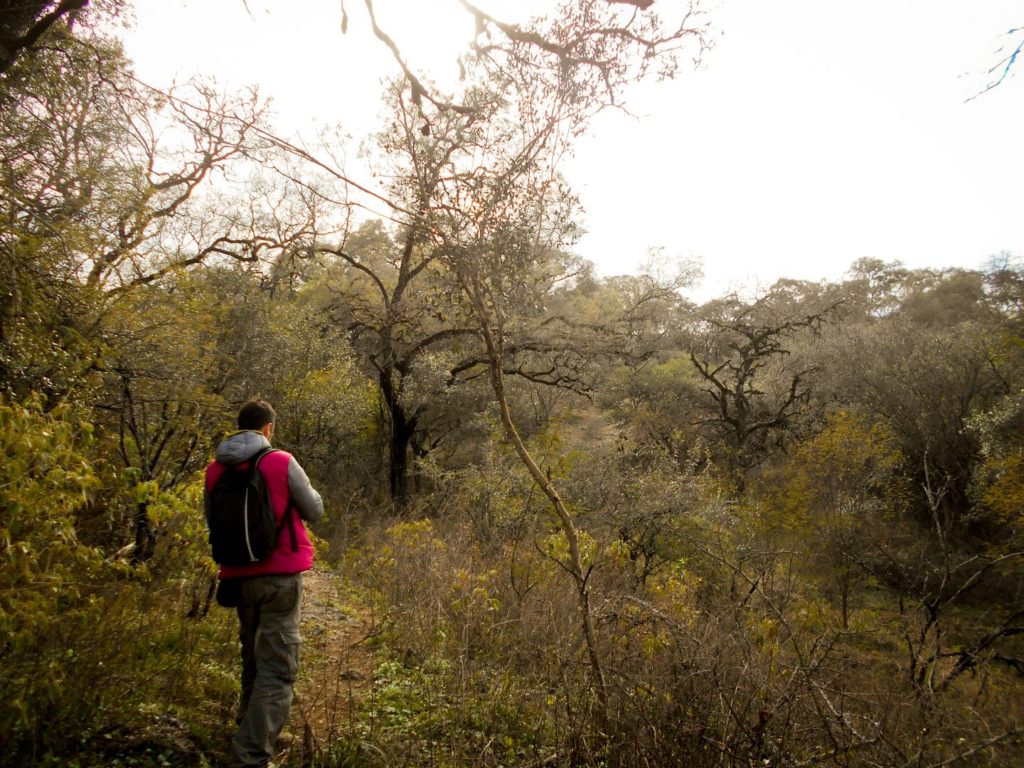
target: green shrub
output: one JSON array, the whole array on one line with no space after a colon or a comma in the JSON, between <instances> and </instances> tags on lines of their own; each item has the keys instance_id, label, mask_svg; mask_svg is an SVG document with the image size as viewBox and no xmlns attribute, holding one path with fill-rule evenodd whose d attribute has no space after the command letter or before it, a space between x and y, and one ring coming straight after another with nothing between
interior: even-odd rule
<instances>
[{"instance_id":1,"label":"green shrub","mask_svg":"<svg viewBox=\"0 0 1024 768\"><path fill-rule=\"evenodd\" d=\"M139 566L82 542L76 531L76 518L95 500L135 490L103 486L92 454L92 428L63 406L45 413L38 398L19 404L0 402L0 687L0 742L8 758L19 757L18 764L73 764L77 754L81 765L108 764L116 757L125 765L159 765L163 754L176 753L175 764L198 764L208 744L219 739L237 688L233 666L236 645L232 618L224 611L205 616L204 599L213 569L206 555L198 485L152 496L148 510L160 532L158 548L150 562Z\"/></svg>"}]
</instances>

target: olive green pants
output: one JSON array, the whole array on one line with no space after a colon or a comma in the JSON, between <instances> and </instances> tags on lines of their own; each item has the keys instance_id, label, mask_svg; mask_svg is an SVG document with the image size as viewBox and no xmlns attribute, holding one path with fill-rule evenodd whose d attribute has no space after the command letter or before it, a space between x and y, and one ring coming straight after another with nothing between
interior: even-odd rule
<instances>
[{"instance_id":1,"label":"olive green pants","mask_svg":"<svg viewBox=\"0 0 1024 768\"><path fill-rule=\"evenodd\" d=\"M239 766L263 768L269 764L278 736L288 719L293 693L292 688L298 669L300 641L299 632L299 607L302 585L302 574L254 577L242 580L240 601L237 610L239 616L242 666L242 694L237 718L238 726L232 745Z\"/></svg>"}]
</instances>

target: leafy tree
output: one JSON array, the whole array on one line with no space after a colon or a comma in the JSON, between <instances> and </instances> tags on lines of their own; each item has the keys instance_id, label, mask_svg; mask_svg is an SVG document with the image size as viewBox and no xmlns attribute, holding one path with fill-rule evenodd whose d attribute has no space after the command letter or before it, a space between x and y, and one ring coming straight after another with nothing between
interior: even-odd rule
<instances>
[{"instance_id":1,"label":"leafy tree","mask_svg":"<svg viewBox=\"0 0 1024 768\"><path fill-rule=\"evenodd\" d=\"M980 444L980 461L977 467L971 491L978 515L997 532L989 538L994 544L993 551L1007 551L1021 547L1024 530L1024 518L1021 513L1024 506L1024 441L1020 440L1024 432L1024 391L1018 391L1002 398L985 411L975 415L970 419L969 428Z\"/></svg>"},{"instance_id":2,"label":"leafy tree","mask_svg":"<svg viewBox=\"0 0 1024 768\"><path fill-rule=\"evenodd\" d=\"M915 278L915 273L905 268L898 262L886 263L879 259L863 258L854 262L847 274L846 279L836 288L841 294L844 317L882 317L892 314L898 310L909 292L909 286Z\"/></svg>"},{"instance_id":3,"label":"leafy tree","mask_svg":"<svg viewBox=\"0 0 1024 768\"><path fill-rule=\"evenodd\" d=\"M1007 391L1007 377L1013 364L996 352L989 328L974 322L936 328L921 325L898 315L862 325L847 326L842 333L829 337L821 347L820 366L829 373L828 391L837 393L841 400L888 420L899 439L920 487L926 465L935 477L948 478L951 485L942 502L948 513L961 526L968 523L968 489L978 454L977 438L966 428L971 415L986 408ZM917 507L923 512L923 498Z\"/></svg>"},{"instance_id":4,"label":"leafy tree","mask_svg":"<svg viewBox=\"0 0 1024 768\"><path fill-rule=\"evenodd\" d=\"M313 215L285 184L273 187L255 180L240 186L232 173L250 173L253 161L269 161L270 143L263 128L263 106L255 94L228 98L199 83L162 95L136 82L117 44L95 33L71 34L50 31L47 45L11 66L0 112L0 153L3 159L3 209L0 218L0 267L7 286L0 298L0 368L5 388L19 393L38 388L59 396L71 389L99 351L97 325L108 305L121 294L196 265L220 259L256 263L290 251L310 236L308 222ZM220 191L211 192L209 180L221 176Z\"/></svg>"},{"instance_id":5,"label":"leafy tree","mask_svg":"<svg viewBox=\"0 0 1024 768\"><path fill-rule=\"evenodd\" d=\"M679 465L703 466L707 459L699 434L691 425L694 413L700 409L703 392L689 357L681 353L663 355L663 360L655 359L635 366L620 366L613 371L599 394L598 401L612 409L612 413L629 426L640 444L656 446L674 458Z\"/></svg>"},{"instance_id":6,"label":"leafy tree","mask_svg":"<svg viewBox=\"0 0 1024 768\"><path fill-rule=\"evenodd\" d=\"M416 444L425 453L424 441L416 439L421 420L427 417L429 401L410 401L408 394L419 362L443 349L456 351L476 334L468 325L458 295L433 262L436 256L414 228L406 230L401 246L397 245L379 222L369 222L349 238L343 248L322 244L319 251L335 257L337 263L321 277L315 289L326 311L351 337L353 348L358 351L376 380L385 413L388 433L388 469L390 498L401 504L407 497L410 446Z\"/></svg>"},{"instance_id":7,"label":"leafy tree","mask_svg":"<svg viewBox=\"0 0 1024 768\"><path fill-rule=\"evenodd\" d=\"M444 240L444 259L469 302L485 348L491 382L504 433L531 477L549 501L565 546L560 562L573 580L596 706L597 724L606 734L609 722L609 691L591 604L589 575L580 546L583 537L552 479L538 464L519 433L509 403L506 384L506 350L514 349L515 309L537 307L552 275L545 267L574 235L571 216L575 201L558 179L550 143L563 132L577 134L591 113L616 102L621 87L645 73L659 57L670 68L675 59L662 50L694 32L684 23L662 35L657 15L621 11L612 5L585 2L566 6L559 32L563 45L544 45L545 36L525 35L510 26L499 26L511 44L479 47L485 58L503 68L485 73L515 89L519 100L511 104L515 113L495 112L487 138L489 164L482 167L472 154L464 162L470 207L441 207L439 218L430 220ZM495 23L494 19L474 9L478 22ZM449 210L463 214L458 219L444 214Z\"/></svg>"},{"instance_id":8,"label":"leafy tree","mask_svg":"<svg viewBox=\"0 0 1024 768\"><path fill-rule=\"evenodd\" d=\"M775 295L770 293L748 305L732 298L703 308L704 321L711 330L702 348L691 348L690 359L704 383L712 408L698 423L712 430L727 446L729 464L735 473L753 465L767 450L771 438L781 441L794 427L809 399L811 376L816 368L805 360L789 360L791 339L803 332L818 332L828 319L831 308L801 307L792 314L774 312ZM742 474L736 474L739 487L743 487Z\"/></svg>"},{"instance_id":9,"label":"leafy tree","mask_svg":"<svg viewBox=\"0 0 1024 768\"><path fill-rule=\"evenodd\" d=\"M1020 337L1024 331L1024 272L1019 259L1014 259L1009 253L1003 253L991 260L985 273L985 290L986 298L993 311L1006 320L1010 331Z\"/></svg>"},{"instance_id":10,"label":"leafy tree","mask_svg":"<svg viewBox=\"0 0 1024 768\"><path fill-rule=\"evenodd\" d=\"M379 141L393 167L386 174L396 180L392 198L403 200L403 210L421 210L421 219L392 234L379 222L368 222L338 246L318 242L317 253L333 261L318 275L311 293L350 334L354 348L378 383L388 437L389 490L392 499L402 504L408 494L409 459L426 455L458 434L458 429L484 405L471 383L480 380L489 363L469 304L446 264L450 254L477 227L467 207L475 197L504 194L522 205L538 205L514 190L502 192L503 173L521 173L513 164L537 162L530 155L539 150L527 144L520 157L509 157L507 147L517 147L519 127L507 119L508 104L482 89L474 94L477 111L467 115L454 111L440 114L426 135L420 129L420 110L398 93L391 95L396 117ZM509 319L503 359L505 374L534 385L590 394L599 361L626 356L639 360L649 357L659 308L667 305L684 278L659 282L647 277L595 291L585 289L587 267L560 248L550 248L517 276L524 283L508 295L504 307ZM550 182L551 194L539 203L552 208L540 214L553 221L570 209L574 201ZM471 407L461 413L445 406L452 397ZM494 170L483 162L490 152L504 155ZM410 157L415 164L411 169L402 162ZM522 228L513 238L529 236ZM497 200L503 208L513 203Z\"/></svg>"},{"instance_id":11,"label":"leafy tree","mask_svg":"<svg viewBox=\"0 0 1024 768\"><path fill-rule=\"evenodd\" d=\"M99 486L87 452L93 430L66 407L44 414L38 397L24 404L0 401L0 437L3 459L0 463L0 609L0 651L5 689L9 691L0 713L5 749L13 749L21 741L35 737L33 730L39 726L34 709L45 705L48 688L60 686L63 669L47 639L55 615L62 614L69 621L91 613L88 596L104 563L101 552L80 542L75 528L75 513ZM41 663L30 663L35 654L42 655Z\"/></svg>"},{"instance_id":12,"label":"leafy tree","mask_svg":"<svg viewBox=\"0 0 1024 768\"><path fill-rule=\"evenodd\" d=\"M986 300L984 276L977 272L952 270L945 273L937 273L912 285L909 293L901 303L900 314L911 322L930 327L952 326L971 321L983 322L996 320Z\"/></svg>"},{"instance_id":13,"label":"leafy tree","mask_svg":"<svg viewBox=\"0 0 1024 768\"><path fill-rule=\"evenodd\" d=\"M19 57L32 53L48 35L59 34L70 30L74 24L88 23L96 12L97 5L100 14L117 15L123 4L120 0L95 1L90 4L90 0L27 0L23 2L6 3L0 11L0 76L9 71Z\"/></svg>"},{"instance_id":14,"label":"leafy tree","mask_svg":"<svg viewBox=\"0 0 1024 768\"><path fill-rule=\"evenodd\" d=\"M99 415L101 451L112 465L122 467L124 479L130 484L132 509L120 511L111 500L97 507L95 514L132 521L133 558L139 562L149 560L155 551L157 534L148 509L159 493L190 483L208 460L209 435L220 425L225 411L231 408L224 398L229 379L224 378L216 348L217 324L226 320L225 308L197 275L183 274L177 278L124 294L103 313L97 332L103 343L94 365L98 379L91 403Z\"/></svg>"},{"instance_id":15,"label":"leafy tree","mask_svg":"<svg viewBox=\"0 0 1024 768\"><path fill-rule=\"evenodd\" d=\"M242 400L258 392L271 399L278 409L281 425L274 438L282 446L300 456L304 467L318 486L326 489L329 500L375 485L379 470L376 447L378 441L376 389L359 368L357 357L348 335L321 312L319 303L309 297L314 285L302 286L288 292L250 284L244 298L223 296L230 309L220 337L229 377L228 393L235 410Z\"/></svg>"},{"instance_id":16,"label":"leafy tree","mask_svg":"<svg viewBox=\"0 0 1024 768\"><path fill-rule=\"evenodd\" d=\"M842 629L849 628L850 601L854 588L864 574L863 564L878 531L894 524L907 500L907 489L902 466L903 458L894 435L883 425L870 423L859 415L840 410L829 417L823 430L812 438L798 445L771 493L772 504L808 560L817 564L831 582L838 597Z\"/></svg>"},{"instance_id":17,"label":"leafy tree","mask_svg":"<svg viewBox=\"0 0 1024 768\"><path fill-rule=\"evenodd\" d=\"M115 506L114 497L131 495L114 466L102 460L102 429L94 427L89 410L64 404L46 406L39 395L19 404L0 398L0 680L7 694L0 703L0 740L7 763L22 765L66 764L77 754L88 764L112 764L128 750L133 739L161 740L153 724L172 712L200 732L215 708L231 697L229 666L231 657L223 641L228 626L219 616L206 616L211 595L203 602L212 567L207 553L197 485L152 495L148 510L161 533L155 552L145 565L130 565L121 555L96 541L91 520L97 503ZM94 739L97 733L111 734L111 739Z\"/></svg>"}]
</instances>

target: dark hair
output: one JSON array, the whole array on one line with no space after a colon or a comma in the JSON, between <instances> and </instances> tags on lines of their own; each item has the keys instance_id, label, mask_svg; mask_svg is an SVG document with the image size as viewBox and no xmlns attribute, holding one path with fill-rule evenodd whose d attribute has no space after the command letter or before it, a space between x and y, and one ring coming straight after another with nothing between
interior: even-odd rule
<instances>
[{"instance_id":1,"label":"dark hair","mask_svg":"<svg viewBox=\"0 0 1024 768\"><path fill-rule=\"evenodd\" d=\"M242 405L237 418L237 425L240 430L260 430L267 424L275 422L276 414L270 403L258 398L252 398Z\"/></svg>"}]
</instances>

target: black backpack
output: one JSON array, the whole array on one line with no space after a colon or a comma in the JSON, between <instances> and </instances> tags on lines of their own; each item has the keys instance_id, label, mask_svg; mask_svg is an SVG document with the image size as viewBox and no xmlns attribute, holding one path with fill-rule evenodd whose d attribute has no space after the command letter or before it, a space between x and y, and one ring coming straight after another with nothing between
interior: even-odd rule
<instances>
[{"instance_id":1,"label":"black backpack","mask_svg":"<svg viewBox=\"0 0 1024 768\"><path fill-rule=\"evenodd\" d=\"M261 450L241 465L227 465L209 492L209 500L207 520L213 557L218 564L230 566L251 565L267 558L274 551L281 528L287 523L290 529L292 550L299 551L291 513L292 504L290 500L279 526L275 520L271 499L262 474L258 470L259 461L273 449L268 447Z\"/></svg>"}]
</instances>

